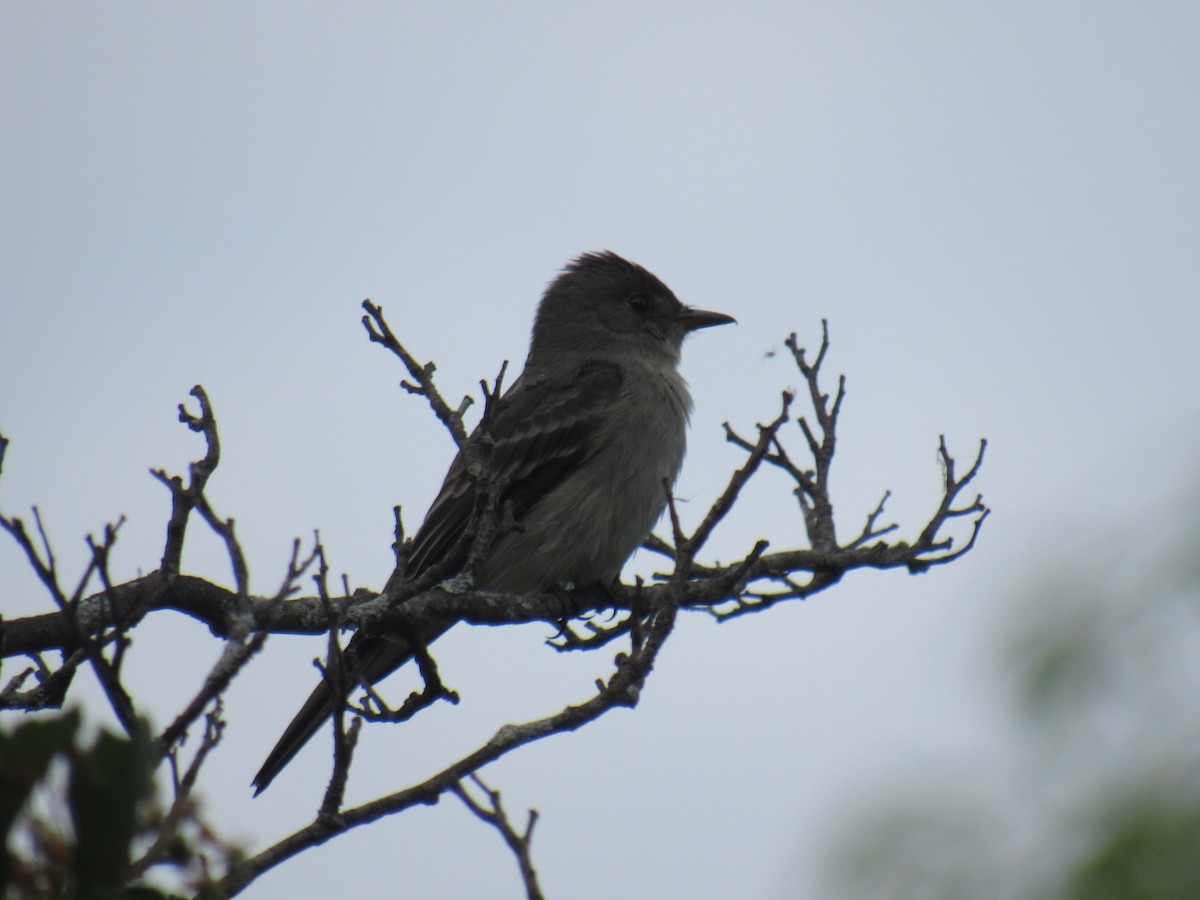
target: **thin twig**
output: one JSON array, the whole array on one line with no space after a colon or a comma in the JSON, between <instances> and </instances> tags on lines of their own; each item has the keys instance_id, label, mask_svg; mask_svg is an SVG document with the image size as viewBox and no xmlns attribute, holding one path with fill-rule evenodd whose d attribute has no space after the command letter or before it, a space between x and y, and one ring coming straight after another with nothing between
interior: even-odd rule
<instances>
[{"instance_id":1,"label":"thin twig","mask_svg":"<svg viewBox=\"0 0 1200 900\"><path fill-rule=\"evenodd\" d=\"M656 611L650 623L642 646L627 655L618 657L617 668L610 678L592 698L542 719L502 728L483 746L422 783L355 808L344 810L336 817L318 817L310 824L253 857L233 867L219 885L230 897L238 894L260 875L299 853L334 836L412 807L431 803L458 783L484 766L524 745L551 735L575 730L618 707L631 707L637 704L644 681L652 669L660 649L674 627L677 607L672 606Z\"/></svg>"},{"instance_id":2,"label":"thin twig","mask_svg":"<svg viewBox=\"0 0 1200 900\"><path fill-rule=\"evenodd\" d=\"M512 825L502 804L500 792L489 788L476 773L470 773L469 780L488 797L486 806L474 798L461 781L453 783L449 789L479 818L497 830L517 859L527 896L531 900L543 900L544 896L538 883L530 852L533 831L538 819L538 812L534 809L529 810L526 826L523 832L518 832Z\"/></svg>"},{"instance_id":3,"label":"thin twig","mask_svg":"<svg viewBox=\"0 0 1200 900\"><path fill-rule=\"evenodd\" d=\"M383 316L383 308L365 299L362 304L367 314L362 317L362 322L371 342L381 344L401 360L415 382L402 382L402 386L411 393L425 397L436 416L449 431L459 448L467 441L467 433L462 416L472 403L470 396L464 398L457 410L452 410L432 381L437 366L432 362L421 365L394 335Z\"/></svg>"}]
</instances>

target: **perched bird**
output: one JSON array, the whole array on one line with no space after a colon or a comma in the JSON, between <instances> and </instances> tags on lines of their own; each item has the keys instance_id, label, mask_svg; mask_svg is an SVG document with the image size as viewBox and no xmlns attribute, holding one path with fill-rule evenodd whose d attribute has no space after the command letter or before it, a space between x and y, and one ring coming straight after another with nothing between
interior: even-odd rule
<instances>
[{"instance_id":1,"label":"perched bird","mask_svg":"<svg viewBox=\"0 0 1200 900\"><path fill-rule=\"evenodd\" d=\"M645 269L610 252L586 253L567 265L546 290L538 307L524 372L500 398L484 426L493 440L490 466L505 487L502 499L516 526L502 531L476 564L475 587L514 595L564 585L582 587L613 582L666 507L666 485L674 484L684 456L691 399L678 367L684 337L697 329L734 322L729 315L684 306L661 280ZM411 581L439 562L463 565L466 552L461 539L474 507L473 484L460 451L413 541L403 576ZM258 794L267 787L341 702L322 680L285 731L253 780ZM348 685L377 682L414 657L402 636L357 633L347 647ZM446 624L419 636L426 645L450 627Z\"/></svg>"}]
</instances>

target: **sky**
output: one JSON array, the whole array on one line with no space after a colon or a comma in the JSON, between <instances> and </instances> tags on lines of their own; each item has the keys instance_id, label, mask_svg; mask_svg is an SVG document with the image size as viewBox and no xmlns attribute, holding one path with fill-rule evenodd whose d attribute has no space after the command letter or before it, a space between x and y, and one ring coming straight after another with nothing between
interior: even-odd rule
<instances>
[{"instance_id":1,"label":"sky","mask_svg":"<svg viewBox=\"0 0 1200 900\"><path fill-rule=\"evenodd\" d=\"M724 625L688 615L667 646L637 708L525 749L482 773L512 810L539 809L533 858L551 897L811 897L830 837L852 811L929 772L1004 770L1007 761L992 639L1019 597L1058 557L1111 550L1087 536L1119 529L1152 546L1157 513L1195 479L1200 438L1200 251L1200 7L1188 3L632 4L162 4L0 6L0 271L0 429L12 442L0 481L0 508L11 516L39 507L67 582L83 569L86 536L124 515L112 569L123 580L154 569L161 550L169 496L148 470L182 471L203 449L175 417L193 384L205 385L218 416L224 456L209 493L220 514L235 517L257 594L275 591L294 540L320 531L334 571L376 589L389 573L392 505L416 528L452 456L452 442L418 400L400 391L398 365L364 337L359 303L370 296L417 357L437 360L441 388L456 399L508 361L520 366L539 293L568 259L606 247L650 267L687 303L736 315L739 324L689 337L682 366L697 402L679 492L695 522L740 460L720 423L750 432L800 380L781 349L789 332L813 348L830 322L829 388L845 372L848 388L833 479L840 534L854 535L885 489L902 537L914 538L939 500L938 434L965 466L984 436L990 444L978 486L994 511L969 557L926 574L854 572L827 594ZM458 629L437 646L443 676L465 699L404 726L366 728L346 799L359 803L410 784L477 746L502 724L544 715L587 697L612 655L562 656L545 647L546 626ZM339 838L261 878L244 896L497 896L521 896L517 867L497 836L451 798ZM317 739L264 796L251 801L250 777L313 683L320 640L277 636L226 697L227 736L200 779L206 817L219 832L255 851L305 824L321 800L329 749ZM196 688L221 649L200 624L164 612L138 627L126 679L162 727ZM763 537L777 549L804 545L802 522L783 475L767 472L713 541L709 558L736 559ZM0 610L9 618L50 609L13 545L0 543ZM186 571L231 584L220 546L196 527L184 556ZM76 701L109 722L98 691L82 685ZM626 572L653 574L657 561L640 554Z\"/></svg>"}]
</instances>

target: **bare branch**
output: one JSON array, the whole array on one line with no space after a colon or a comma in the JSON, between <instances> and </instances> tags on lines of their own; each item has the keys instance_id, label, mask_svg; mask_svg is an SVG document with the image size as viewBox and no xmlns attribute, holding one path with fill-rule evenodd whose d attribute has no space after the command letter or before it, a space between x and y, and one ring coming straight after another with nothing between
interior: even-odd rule
<instances>
[{"instance_id":1,"label":"bare branch","mask_svg":"<svg viewBox=\"0 0 1200 900\"><path fill-rule=\"evenodd\" d=\"M367 314L361 318L371 342L381 344L400 359L416 383L402 382L402 386L411 393L425 397L436 416L450 432L456 444L460 447L467 441L467 433L463 420L463 414L473 401L465 396L458 409L451 409L432 380L437 367L432 361L421 366L394 335L383 316L383 308L365 299L362 305Z\"/></svg>"},{"instance_id":2,"label":"bare branch","mask_svg":"<svg viewBox=\"0 0 1200 900\"><path fill-rule=\"evenodd\" d=\"M913 574L955 560L971 550L989 513L980 496L964 501L962 494L980 471L987 441L961 478L943 437L938 441L943 490L936 509L912 543L885 540L900 527L881 523L891 492L886 490L852 542L837 542L830 477L846 390L843 375L831 397L820 381L831 348L827 322L813 362L792 334L786 342L807 389L811 413L793 418L794 395L784 392L780 412L749 441L725 423L726 437L747 455L691 532L665 483L672 544L651 535L645 547L672 560L673 570L653 584L613 585L512 596L473 589L471 572L498 535L516 524L503 499L507 483L491 466L493 445L487 427L500 397L507 363L491 385L482 381L483 420L469 437L463 419L470 397L453 409L434 386L434 364L420 365L389 329L381 308L365 300L363 322L370 338L400 358L409 373L404 388L423 397L454 438L475 485L471 521L456 550L411 582L405 576L406 541L399 507L395 507L395 571L381 592L350 591L344 575L342 597L329 596L327 563L319 539L305 561L296 542L282 583L273 597L250 595L248 566L231 519L216 515L205 489L220 460L221 448L212 406L201 386L192 389L200 410L194 415L180 405L180 420L205 437L205 456L190 465L188 479L153 470L173 498L160 570L121 585L110 582L107 561L121 523L106 528L102 540L88 539L92 559L73 594L62 589L49 536L35 507L33 535L19 519L0 516L0 527L15 539L55 602L55 612L0 623L0 657L29 656L33 661L0 692L0 708L37 708L61 702L78 666L91 663L127 730L136 725L136 711L119 678L128 633L148 612L171 609L195 618L228 643L195 696L159 738L159 750L176 775L176 798L166 821L183 821L199 767L220 738L220 696L271 632L325 634L329 645L321 671L335 697L333 769L318 814L306 827L230 869L221 887L231 896L284 860L331 837L451 793L500 832L517 857L529 897L541 897L529 852L535 812L523 832L511 825L498 794L477 778L481 768L530 742L579 728L617 707L634 707L681 609L708 613L723 621L822 592L858 568L905 568ZM426 643L459 621L477 624L551 623L559 632L551 642L559 650L594 650L629 635L628 651L616 655L615 668L586 701L524 724L503 727L490 741L424 781L353 809L343 809L345 788L362 720L402 722L442 698L456 703L459 697L446 686ZM729 563L696 561L765 462L791 482L809 546L774 550L762 539ZM357 706L345 701L357 678L354 659L344 659L339 634L344 627L396 635L408 641L425 685L391 710L369 684ZM224 541L235 587L226 588L180 573L184 537L193 511ZM185 774L178 776L178 756L189 729L207 711L204 737ZM315 563L315 596L296 597L300 577ZM156 840L137 865L147 868L161 858L163 844ZM67 661L52 671L39 654L60 650ZM954 543L966 527L959 519L971 520L966 542ZM0 434L0 471L8 443ZM785 432L795 420L800 438Z\"/></svg>"},{"instance_id":3,"label":"bare branch","mask_svg":"<svg viewBox=\"0 0 1200 900\"><path fill-rule=\"evenodd\" d=\"M178 778L175 766L175 757L171 755L172 769L174 774L175 796L171 806L158 828L153 842L140 858L132 863L130 869L130 880L142 877L151 867L171 859L172 849L184 821L195 812L190 798L200 771L209 754L219 743L223 735L225 726L220 699L216 698L206 717L204 734L200 745L182 778Z\"/></svg>"},{"instance_id":4,"label":"bare branch","mask_svg":"<svg viewBox=\"0 0 1200 900\"><path fill-rule=\"evenodd\" d=\"M782 395L780 413L774 421L765 426L759 425L759 438L756 444L749 448L749 456L745 464L733 473L725 490L709 510L689 541L691 552L698 551L703 545L716 527L733 507L742 489L758 469L774 442L779 429L786 423L794 395L785 391Z\"/></svg>"},{"instance_id":5,"label":"bare branch","mask_svg":"<svg viewBox=\"0 0 1200 900\"><path fill-rule=\"evenodd\" d=\"M184 739L190 726L210 703L217 701L242 669L264 646L269 632L261 631L251 634L242 631L237 635L230 635L221 656L206 676L200 690L158 739L159 754L172 754L178 743ZM300 544L297 539L293 543L291 557L277 595L266 600L267 605L274 606L295 591L298 579L315 561L320 545L316 540L314 549L306 559L299 560Z\"/></svg>"},{"instance_id":6,"label":"bare branch","mask_svg":"<svg viewBox=\"0 0 1200 900\"><path fill-rule=\"evenodd\" d=\"M323 675L328 683L331 696L336 698L333 710L333 768L319 812L319 817L327 819L335 817L342 806L349 770L362 721L355 716L348 730L345 724L346 705L344 701L347 691L347 669L338 636L341 623L341 612L330 599L327 586L328 566L318 534L315 544L315 554L317 558L317 570L313 577L321 604L328 621L328 641L327 660Z\"/></svg>"},{"instance_id":7,"label":"bare branch","mask_svg":"<svg viewBox=\"0 0 1200 900\"><path fill-rule=\"evenodd\" d=\"M930 566L944 564L959 558L973 548L983 522L991 512L982 502L982 495L976 495L975 500L963 507L955 508L954 503L963 489L974 480L981 467L987 445L986 439L982 439L975 459L967 473L960 479L956 479L954 473L954 461L948 452L943 434L939 439L939 457L943 466L944 483L942 499L937 510L915 543L916 557L908 565L910 572L917 573L927 571ZM951 551L952 539L938 540L939 531L949 520L974 515L971 534L964 546L955 551ZM949 551L936 556L927 555L933 551Z\"/></svg>"},{"instance_id":8,"label":"bare branch","mask_svg":"<svg viewBox=\"0 0 1200 900\"><path fill-rule=\"evenodd\" d=\"M107 553L116 539L121 522L106 527L104 543L98 544L89 535L88 544L92 552L90 561L71 596L66 595L59 582L55 557L39 511L34 506L33 513L42 549L38 550L19 518L0 515L0 526L15 539L57 607L71 649L78 649L90 664L126 734L134 734L138 726L132 702L121 684L115 667L102 653L107 642L123 640L124 622L114 617L100 630L89 629L80 622L78 609L88 585L99 568L105 568L102 581L104 588L92 601L103 608L113 591L107 578ZM54 690L37 692L37 701L59 704L72 677L78 661L71 663L66 675L58 680ZM23 676L20 681L10 681L4 692L5 699L14 699L16 708L30 708L34 697L19 694L19 686L24 680ZM39 679L43 688L48 681L41 673L47 668L40 662ZM105 634L110 625L116 630ZM3 634L7 645L8 628Z\"/></svg>"},{"instance_id":9,"label":"bare branch","mask_svg":"<svg viewBox=\"0 0 1200 900\"><path fill-rule=\"evenodd\" d=\"M168 476L163 469L152 469L151 474L168 488L172 496L172 509L167 528L167 538L161 567L165 577L169 579L178 575L189 516L195 504L195 498L204 491L209 478L215 470L220 460L220 444L212 411L207 395L201 385L195 385L190 392L200 405L200 416L193 416L182 403L178 405L178 419L194 432L203 433L206 443L206 451L203 458L192 463L190 470L190 485L185 489L181 476Z\"/></svg>"},{"instance_id":10,"label":"bare branch","mask_svg":"<svg viewBox=\"0 0 1200 900\"><path fill-rule=\"evenodd\" d=\"M236 895L260 875L295 855L336 835L418 805L431 803L463 779L490 763L524 745L551 735L576 730L614 708L636 706L644 680L652 669L660 649L674 627L677 608L670 606L655 611L651 618L644 643L629 654L618 656L615 672L592 698L542 719L503 727L483 746L422 783L328 818L319 817L309 825L232 869L220 885L231 896Z\"/></svg>"},{"instance_id":11,"label":"bare branch","mask_svg":"<svg viewBox=\"0 0 1200 900\"><path fill-rule=\"evenodd\" d=\"M891 496L891 491L887 490L875 508L868 516L862 532L849 546L858 547L863 545L870 540L877 538L896 530L900 526L892 524L877 529L875 523L882 514L887 501Z\"/></svg>"},{"instance_id":12,"label":"bare branch","mask_svg":"<svg viewBox=\"0 0 1200 900\"><path fill-rule=\"evenodd\" d=\"M530 852L532 833L538 819L538 812L530 808L525 830L519 833L512 825L502 805L500 793L488 787L477 774L473 773L469 777L470 781L485 794L487 801L486 806L474 798L461 781L453 784L450 789L478 818L492 826L499 832L516 857L529 900L543 900L544 896L538 883Z\"/></svg>"}]
</instances>

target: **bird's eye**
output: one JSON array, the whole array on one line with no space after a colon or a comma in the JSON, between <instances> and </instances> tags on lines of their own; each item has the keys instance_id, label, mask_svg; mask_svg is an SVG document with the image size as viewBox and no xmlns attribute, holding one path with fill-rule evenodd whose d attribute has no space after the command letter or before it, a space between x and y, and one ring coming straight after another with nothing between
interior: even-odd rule
<instances>
[{"instance_id":1,"label":"bird's eye","mask_svg":"<svg viewBox=\"0 0 1200 900\"><path fill-rule=\"evenodd\" d=\"M630 308L635 312L639 314L645 314L650 309L650 300L646 295L637 294L630 297L627 302Z\"/></svg>"}]
</instances>

